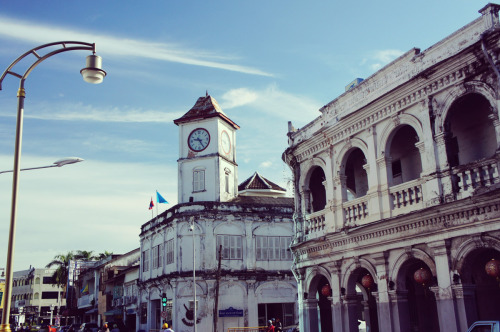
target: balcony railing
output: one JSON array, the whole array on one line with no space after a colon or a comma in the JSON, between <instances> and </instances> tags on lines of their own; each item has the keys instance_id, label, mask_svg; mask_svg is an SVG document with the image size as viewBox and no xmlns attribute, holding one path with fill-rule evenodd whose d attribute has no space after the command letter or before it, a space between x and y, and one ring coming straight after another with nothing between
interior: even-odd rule
<instances>
[{"instance_id":1,"label":"balcony railing","mask_svg":"<svg viewBox=\"0 0 500 332\"><path fill-rule=\"evenodd\" d=\"M369 215L368 204L368 200L366 196L361 197L350 201L342 203L342 206L344 213L344 224L347 226L351 226L357 223L365 221Z\"/></svg>"},{"instance_id":2,"label":"balcony railing","mask_svg":"<svg viewBox=\"0 0 500 332\"><path fill-rule=\"evenodd\" d=\"M90 295L85 295L79 298L78 299L78 307L81 308L87 307L92 305L91 304L92 300L94 300L94 294L88 294Z\"/></svg>"},{"instance_id":3,"label":"balcony railing","mask_svg":"<svg viewBox=\"0 0 500 332\"><path fill-rule=\"evenodd\" d=\"M487 159L474 163L456 167L452 170L452 174L458 178L458 192L462 194L466 193L470 193L475 190L482 187L487 187L500 181L498 170L498 163L497 159Z\"/></svg>"},{"instance_id":4,"label":"balcony railing","mask_svg":"<svg viewBox=\"0 0 500 332\"><path fill-rule=\"evenodd\" d=\"M320 210L306 216L306 225L305 234L310 235L318 234L318 233L322 232L325 228L325 212L324 210Z\"/></svg>"},{"instance_id":5,"label":"balcony railing","mask_svg":"<svg viewBox=\"0 0 500 332\"><path fill-rule=\"evenodd\" d=\"M391 210L393 210L393 214L399 214L409 212L423 207L422 179L417 179L415 180L409 181L399 185L389 188L389 193L391 201Z\"/></svg>"}]
</instances>

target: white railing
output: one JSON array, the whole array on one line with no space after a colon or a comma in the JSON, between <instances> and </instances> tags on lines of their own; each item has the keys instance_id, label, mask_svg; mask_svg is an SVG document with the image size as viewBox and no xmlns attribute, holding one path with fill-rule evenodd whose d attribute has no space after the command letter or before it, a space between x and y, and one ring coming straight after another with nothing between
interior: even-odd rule
<instances>
[{"instance_id":1,"label":"white railing","mask_svg":"<svg viewBox=\"0 0 500 332\"><path fill-rule=\"evenodd\" d=\"M391 200L391 209L396 210L405 208L409 208L413 210L417 208L421 208L423 203L422 186L422 179L417 179L389 188L389 193Z\"/></svg>"},{"instance_id":2,"label":"white railing","mask_svg":"<svg viewBox=\"0 0 500 332\"><path fill-rule=\"evenodd\" d=\"M482 187L487 187L493 184L500 182L497 160L495 159L490 159L482 161L476 163L457 167L452 170L453 174L457 176L459 180L458 185L458 189L460 193L469 192Z\"/></svg>"},{"instance_id":3,"label":"white railing","mask_svg":"<svg viewBox=\"0 0 500 332\"><path fill-rule=\"evenodd\" d=\"M315 234L324 230L325 228L325 212L324 210L320 210L306 216L306 226L305 233L311 235L311 234Z\"/></svg>"},{"instance_id":4,"label":"white railing","mask_svg":"<svg viewBox=\"0 0 500 332\"><path fill-rule=\"evenodd\" d=\"M345 202L342 205L344 213L344 224L347 226L352 226L357 222L361 222L368 218L369 214L368 205L368 200L366 196L361 197L351 201Z\"/></svg>"},{"instance_id":5,"label":"white railing","mask_svg":"<svg viewBox=\"0 0 500 332\"><path fill-rule=\"evenodd\" d=\"M94 294L88 294L90 295L85 295L79 298L78 299L78 307L85 307L91 305L92 300L94 300Z\"/></svg>"}]
</instances>

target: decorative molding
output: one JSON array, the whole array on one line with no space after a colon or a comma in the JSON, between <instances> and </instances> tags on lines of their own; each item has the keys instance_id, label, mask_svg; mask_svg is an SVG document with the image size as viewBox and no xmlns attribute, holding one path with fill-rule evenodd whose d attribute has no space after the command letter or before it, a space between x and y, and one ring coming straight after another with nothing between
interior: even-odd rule
<instances>
[{"instance_id":1,"label":"decorative molding","mask_svg":"<svg viewBox=\"0 0 500 332\"><path fill-rule=\"evenodd\" d=\"M336 144L343 140L345 140L373 125L391 117L398 116L394 114L426 100L431 96L447 88L451 85L458 84L466 78L474 75L482 69L484 64L482 60L477 60L470 63L466 64L460 68L423 86L421 86L411 93L367 116L344 128L338 132L334 133L329 137L325 135L321 135L322 141L315 144L304 151L297 154L297 160L299 163L320 151L331 145ZM337 122L336 127L340 127Z\"/></svg>"},{"instance_id":2,"label":"decorative molding","mask_svg":"<svg viewBox=\"0 0 500 332\"><path fill-rule=\"evenodd\" d=\"M396 234L406 232L411 236L417 234L421 236L441 230L465 225L477 222L478 216L485 215L491 212L496 212L500 211L500 202L492 202L482 206L472 206L447 213L442 213L437 216L434 212L427 217L417 218L408 223L395 225L390 226L386 228L364 233L359 235L355 235L341 239L332 241L325 240L320 243L312 242L310 247L296 249L294 253L298 262L305 262L310 260L312 256L316 257L331 254L331 251L338 251L339 248L345 248L350 245L354 245L359 248L363 242L374 240L380 245L386 241L394 240Z\"/></svg>"}]
</instances>

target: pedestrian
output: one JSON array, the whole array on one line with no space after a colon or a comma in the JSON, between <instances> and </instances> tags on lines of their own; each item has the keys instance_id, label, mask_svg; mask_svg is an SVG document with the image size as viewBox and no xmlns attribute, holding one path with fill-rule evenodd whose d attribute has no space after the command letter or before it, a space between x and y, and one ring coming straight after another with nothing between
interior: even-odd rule
<instances>
[{"instance_id":1,"label":"pedestrian","mask_svg":"<svg viewBox=\"0 0 500 332\"><path fill-rule=\"evenodd\" d=\"M161 332L174 332L174 330L173 329L169 327L168 323L164 323L162 327L162 328Z\"/></svg>"},{"instance_id":2,"label":"pedestrian","mask_svg":"<svg viewBox=\"0 0 500 332\"><path fill-rule=\"evenodd\" d=\"M282 332L283 330L283 326L279 318L276 318L275 325L274 323L275 327L275 331L278 332Z\"/></svg>"},{"instance_id":3,"label":"pedestrian","mask_svg":"<svg viewBox=\"0 0 500 332\"><path fill-rule=\"evenodd\" d=\"M113 332L120 332L120 329L119 329L117 324L114 324L113 327L114 328L110 331Z\"/></svg>"},{"instance_id":4,"label":"pedestrian","mask_svg":"<svg viewBox=\"0 0 500 332\"><path fill-rule=\"evenodd\" d=\"M107 323L106 323L103 325L102 332L110 332L109 328Z\"/></svg>"},{"instance_id":5,"label":"pedestrian","mask_svg":"<svg viewBox=\"0 0 500 332\"><path fill-rule=\"evenodd\" d=\"M275 332L275 328L273 324L272 320L268 320L268 325L266 331L267 332Z\"/></svg>"}]
</instances>

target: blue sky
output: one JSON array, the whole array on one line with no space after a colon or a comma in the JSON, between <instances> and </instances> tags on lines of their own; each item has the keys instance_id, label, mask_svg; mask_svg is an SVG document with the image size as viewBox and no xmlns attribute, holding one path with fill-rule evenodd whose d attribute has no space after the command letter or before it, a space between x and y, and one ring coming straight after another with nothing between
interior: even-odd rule
<instances>
[{"instance_id":1,"label":"blue sky","mask_svg":"<svg viewBox=\"0 0 500 332\"><path fill-rule=\"evenodd\" d=\"M302 127L319 115L318 109L343 93L346 85L357 77L366 78L398 56L414 47L425 49L475 19L486 2L455 0L407 2L403 1L189 1L0 1L0 68L2 72L19 56L32 48L47 43L66 40L95 42L108 75L101 85L84 83L79 73L89 52L75 51L57 55L40 64L27 79L22 160L22 168L47 165L62 157L75 156L83 158L85 162L61 168L22 172L20 181L14 270L26 269L30 266L43 267L57 254L73 250L110 251L124 253L138 247L140 226L152 217L148 207L150 198L157 190L172 204L160 206L159 213L177 202L178 130L172 121L188 111L206 91L216 99L226 114L241 127L237 134L236 148L240 183L256 171L285 187L291 174L281 160L281 154L286 147L287 120L297 127ZM0 92L0 170L12 169L15 131L18 79L10 75L5 79ZM0 228L5 240L0 240L0 267L5 266L12 177L8 174L0 174ZM22 73L31 60L16 67Z\"/></svg>"}]
</instances>

